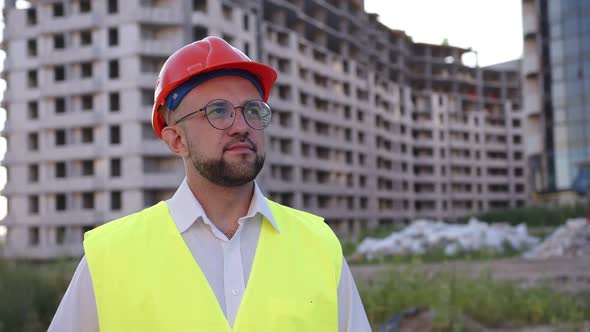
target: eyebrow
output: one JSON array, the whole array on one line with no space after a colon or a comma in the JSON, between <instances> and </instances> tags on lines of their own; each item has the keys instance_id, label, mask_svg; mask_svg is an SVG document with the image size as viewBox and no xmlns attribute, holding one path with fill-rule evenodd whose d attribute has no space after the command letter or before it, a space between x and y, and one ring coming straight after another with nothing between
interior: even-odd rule
<instances>
[{"instance_id":1,"label":"eyebrow","mask_svg":"<svg viewBox=\"0 0 590 332\"><path fill-rule=\"evenodd\" d=\"M215 105L213 106L223 105L224 103L224 101L215 101L209 104L210 105ZM204 108L207 106L205 105L203 108Z\"/></svg>"}]
</instances>

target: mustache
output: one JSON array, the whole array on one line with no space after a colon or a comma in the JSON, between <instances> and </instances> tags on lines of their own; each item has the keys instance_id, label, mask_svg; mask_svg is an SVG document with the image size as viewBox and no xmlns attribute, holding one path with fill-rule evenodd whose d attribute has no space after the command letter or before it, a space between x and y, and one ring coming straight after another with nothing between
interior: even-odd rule
<instances>
[{"instance_id":1,"label":"mustache","mask_svg":"<svg viewBox=\"0 0 590 332\"><path fill-rule=\"evenodd\" d=\"M249 137L245 136L241 136L238 138L232 139L231 141L224 145L223 150L228 150L233 146L237 144L242 144L246 143L249 147L251 149L255 152L257 152L257 147L254 143Z\"/></svg>"}]
</instances>

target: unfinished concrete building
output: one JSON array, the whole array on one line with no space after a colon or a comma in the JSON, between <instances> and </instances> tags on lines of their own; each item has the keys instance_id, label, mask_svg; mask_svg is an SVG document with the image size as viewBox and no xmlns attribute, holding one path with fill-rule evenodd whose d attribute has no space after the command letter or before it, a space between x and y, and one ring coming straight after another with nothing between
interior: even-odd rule
<instances>
[{"instance_id":1,"label":"unfinished concrete building","mask_svg":"<svg viewBox=\"0 0 590 332\"><path fill-rule=\"evenodd\" d=\"M17 9L13 1L7 1L4 47L8 54L4 76L9 86L3 103L9 117L2 135L8 139L8 151L3 163L8 169L8 183L3 192L9 200L8 216L4 221L8 228L6 256L43 259L66 255L81 255L83 232L105 222L169 198L183 177L182 165L152 133L150 119L154 81L167 56L185 44L208 35L221 36L256 60L272 65L280 74L269 103L273 108L273 123L267 130L268 148L266 165L258 180L268 198L324 216L329 224L340 234L358 234L361 228L427 217L453 220L489 209L522 206L526 201L518 62L486 68L465 67L460 58L468 50L450 46L414 43L404 32L392 30L379 23L376 16L364 12L361 0L272 0L230 1L199 0L63 1L32 1L29 9Z\"/></svg>"}]
</instances>

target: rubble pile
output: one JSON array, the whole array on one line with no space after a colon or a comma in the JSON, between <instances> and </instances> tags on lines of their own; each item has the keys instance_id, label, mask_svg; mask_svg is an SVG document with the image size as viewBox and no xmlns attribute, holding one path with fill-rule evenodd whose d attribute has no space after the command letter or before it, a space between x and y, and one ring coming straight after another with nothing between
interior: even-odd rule
<instances>
[{"instance_id":1,"label":"rubble pile","mask_svg":"<svg viewBox=\"0 0 590 332\"><path fill-rule=\"evenodd\" d=\"M490 224L471 218L467 224L451 224L440 221L417 220L399 232L395 232L383 239L366 238L358 246L357 253L369 259L386 256L420 255L428 252L442 249L446 255L452 256L462 252L469 252L483 250L488 250L499 253L503 251L507 245L517 250L525 250L535 245L540 241L536 238L528 235L527 228L524 223L514 227L507 224Z\"/></svg>"},{"instance_id":2,"label":"rubble pile","mask_svg":"<svg viewBox=\"0 0 590 332\"><path fill-rule=\"evenodd\" d=\"M569 219L563 226L558 228L544 241L529 251L524 254L524 258L535 259L540 259L552 257L569 257L590 256L590 224L585 218Z\"/></svg>"}]
</instances>

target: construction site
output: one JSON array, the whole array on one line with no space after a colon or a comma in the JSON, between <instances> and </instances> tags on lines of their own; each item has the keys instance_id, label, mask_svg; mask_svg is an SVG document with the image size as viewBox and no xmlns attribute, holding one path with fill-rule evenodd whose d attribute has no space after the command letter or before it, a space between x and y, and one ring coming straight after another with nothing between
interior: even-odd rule
<instances>
[{"instance_id":1,"label":"construction site","mask_svg":"<svg viewBox=\"0 0 590 332\"><path fill-rule=\"evenodd\" d=\"M272 107L272 124L265 131L267 144L266 163L256 180L266 198L322 217L338 237L374 331L590 332L590 210L588 202L590 176L590 120L587 116L590 42L590 1L522 0L523 57L492 65L480 65L477 50L443 41L439 43L416 42L408 32L384 25L378 14L366 12L364 0L66 0L5 1L2 48L6 54L1 78L8 84L1 103L7 117L1 134L7 145L2 163L8 178L1 194L7 199L7 213L0 226L0 331L46 331L83 253L84 234L104 224L169 199L185 176L182 162L154 134L151 113L154 102L154 84L166 59L183 45L217 35L255 61L272 66L279 75L267 101Z\"/></svg>"}]
</instances>

